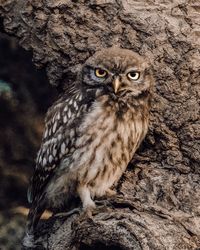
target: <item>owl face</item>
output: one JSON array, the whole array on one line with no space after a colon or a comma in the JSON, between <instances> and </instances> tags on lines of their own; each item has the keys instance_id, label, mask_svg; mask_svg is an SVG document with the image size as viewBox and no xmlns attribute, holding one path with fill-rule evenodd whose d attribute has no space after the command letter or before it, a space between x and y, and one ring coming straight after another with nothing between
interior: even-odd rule
<instances>
[{"instance_id":1,"label":"owl face","mask_svg":"<svg viewBox=\"0 0 200 250\"><path fill-rule=\"evenodd\" d=\"M125 92L131 92L132 95L137 96L141 93L145 91L150 91L153 83L153 79L150 70L150 65L140 56L132 51L126 49L114 48L108 48L95 53L94 55L87 60L83 67L82 72L82 81L87 87L96 88L105 88L110 92L116 95L121 95Z\"/></svg>"}]
</instances>

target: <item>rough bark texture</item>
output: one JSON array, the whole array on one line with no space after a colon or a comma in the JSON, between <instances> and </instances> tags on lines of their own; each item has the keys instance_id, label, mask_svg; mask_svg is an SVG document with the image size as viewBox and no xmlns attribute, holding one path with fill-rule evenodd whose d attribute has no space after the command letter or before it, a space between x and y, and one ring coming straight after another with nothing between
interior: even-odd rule
<instances>
[{"instance_id":1,"label":"rough bark texture","mask_svg":"<svg viewBox=\"0 0 200 250\"><path fill-rule=\"evenodd\" d=\"M78 215L74 215L69 218L52 219L42 225L38 237L45 248L54 250L67 249L79 250L92 249L165 249L196 249L200 248L200 149L200 108L199 104L200 92L200 64L198 47L200 39L200 5L199 1L168 1L154 0L150 1L112 0L45 0L41 1L31 0L0 0L0 11L3 17L6 31L18 37L22 46L33 52L33 60L37 66L45 67L50 83L62 87L72 81L79 67L89 55L98 49L114 45L131 49L151 59L153 66L156 84L151 112L151 121L148 136L124 175L118 187L118 191L125 196L112 199L107 209L100 209L93 219L80 219Z\"/></svg>"}]
</instances>

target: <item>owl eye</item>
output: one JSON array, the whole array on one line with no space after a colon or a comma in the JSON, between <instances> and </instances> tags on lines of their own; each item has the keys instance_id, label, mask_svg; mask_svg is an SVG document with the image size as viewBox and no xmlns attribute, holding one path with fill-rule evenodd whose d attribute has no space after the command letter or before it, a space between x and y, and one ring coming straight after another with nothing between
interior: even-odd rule
<instances>
[{"instance_id":1,"label":"owl eye","mask_svg":"<svg viewBox=\"0 0 200 250\"><path fill-rule=\"evenodd\" d=\"M95 69L95 73L96 77L100 78L104 78L107 74L107 71L100 68L96 68L98 69Z\"/></svg>"},{"instance_id":2,"label":"owl eye","mask_svg":"<svg viewBox=\"0 0 200 250\"><path fill-rule=\"evenodd\" d=\"M129 79L134 80L138 80L140 76L140 73L135 71L132 71L127 74L127 75Z\"/></svg>"}]
</instances>

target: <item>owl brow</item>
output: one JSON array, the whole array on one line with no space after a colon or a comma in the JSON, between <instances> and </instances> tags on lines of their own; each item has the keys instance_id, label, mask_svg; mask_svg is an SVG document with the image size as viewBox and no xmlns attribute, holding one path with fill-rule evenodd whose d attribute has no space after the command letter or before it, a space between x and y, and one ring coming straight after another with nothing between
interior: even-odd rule
<instances>
[{"instance_id":1,"label":"owl brow","mask_svg":"<svg viewBox=\"0 0 200 250\"><path fill-rule=\"evenodd\" d=\"M104 70L109 73L110 71L105 67L101 65L97 65L99 66L96 66L92 69L98 69L96 68Z\"/></svg>"},{"instance_id":2,"label":"owl brow","mask_svg":"<svg viewBox=\"0 0 200 250\"><path fill-rule=\"evenodd\" d=\"M129 67L125 70L125 74L130 72L133 71L141 72L141 70L140 70L136 67Z\"/></svg>"}]
</instances>

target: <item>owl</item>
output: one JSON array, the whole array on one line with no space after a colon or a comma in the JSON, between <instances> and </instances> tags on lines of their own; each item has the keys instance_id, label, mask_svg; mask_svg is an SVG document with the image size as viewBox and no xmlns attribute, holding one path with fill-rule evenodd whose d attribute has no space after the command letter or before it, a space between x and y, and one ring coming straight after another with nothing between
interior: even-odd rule
<instances>
[{"instance_id":1,"label":"owl","mask_svg":"<svg viewBox=\"0 0 200 250\"><path fill-rule=\"evenodd\" d=\"M36 228L39 219L46 208L58 209L69 205L72 200L77 197L81 200L83 210L90 210L95 208L95 204L94 199L100 197L113 194L112 189L116 184L126 169L128 164L147 133L148 125L151 94L153 83L153 79L149 63L139 55L130 50L112 47L97 52L86 61L77 75L76 81L71 85L67 87L65 93L53 105L48 111L45 122L45 130L41 146L37 157L35 170L28 193L28 199L31 204L28 220L28 227L30 232Z\"/></svg>"}]
</instances>

